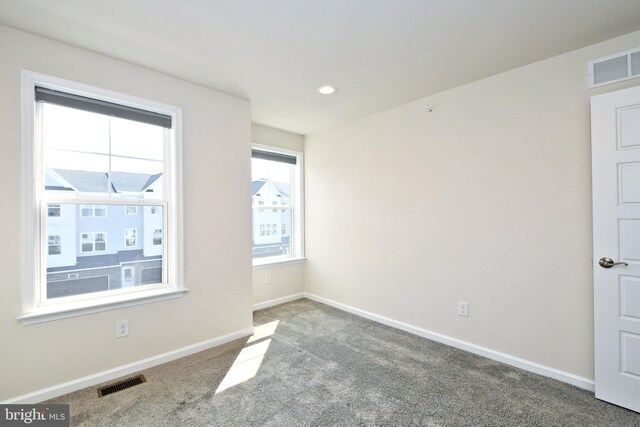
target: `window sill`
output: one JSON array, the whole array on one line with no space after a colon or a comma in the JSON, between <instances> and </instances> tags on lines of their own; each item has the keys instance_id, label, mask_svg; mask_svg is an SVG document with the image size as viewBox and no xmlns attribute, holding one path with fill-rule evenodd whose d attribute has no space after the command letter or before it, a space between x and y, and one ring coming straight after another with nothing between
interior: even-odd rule
<instances>
[{"instance_id":1,"label":"window sill","mask_svg":"<svg viewBox=\"0 0 640 427\"><path fill-rule=\"evenodd\" d=\"M253 268L255 269L275 267L284 265L304 263L307 258L305 257L298 257L294 258L274 258L262 260L253 260Z\"/></svg>"},{"instance_id":2,"label":"window sill","mask_svg":"<svg viewBox=\"0 0 640 427\"><path fill-rule=\"evenodd\" d=\"M135 295L129 294L120 295L102 298L98 301L82 301L37 308L31 312L20 315L17 319L21 321L25 325L41 323L73 317L105 311L155 302L182 297L189 289L171 290L160 289L162 290L145 291Z\"/></svg>"}]
</instances>

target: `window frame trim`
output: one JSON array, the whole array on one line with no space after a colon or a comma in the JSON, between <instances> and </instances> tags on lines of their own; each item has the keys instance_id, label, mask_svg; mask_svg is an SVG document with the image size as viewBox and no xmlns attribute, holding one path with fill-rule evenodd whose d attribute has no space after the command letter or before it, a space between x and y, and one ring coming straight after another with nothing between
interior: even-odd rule
<instances>
[{"instance_id":1,"label":"window frame trim","mask_svg":"<svg viewBox=\"0 0 640 427\"><path fill-rule=\"evenodd\" d=\"M158 301L182 296L189 290L184 286L183 193L182 129L182 108L171 105L23 69L20 78L21 104L22 209L22 227L25 240L22 259L23 279L21 285L22 296L21 313L17 318L26 325ZM37 133L35 91L36 86L57 90L154 112L171 115L173 126L169 131L172 144L166 144L165 188L170 188L164 215L164 236L170 236L170 245L166 246L166 238L163 238L163 247L167 255L167 284L148 289L143 289L95 298L90 297L52 304L50 300L42 303L39 296L42 286L42 264L46 258L47 245L42 244L42 236L46 234L41 222L45 198L39 196L43 190L37 188L42 179L41 141L36 141ZM68 197L74 204L82 199ZM144 205L144 201L130 204Z\"/></svg>"},{"instance_id":2,"label":"window frame trim","mask_svg":"<svg viewBox=\"0 0 640 427\"><path fill-rule=\"evenodd\" d=\"M294 203L283 208L293 211L291 229L289 235L293 234L293 239L294 247L298 249L293 254L286 256L278 256L259 258L252 258L252 267L258 267L267 266L273 264L294 263L306 259L305 254L305 239L304 208L305 204L304 197L304 152L253 142L251 148L259 151L292 156L296 156L296 163L294 167L295 180L297 185L294 185ZM273 209L273 206L264 205L260 205L259 208L264 209ZM252 211L258 207L252 205ZM282 206L277 206L277 209L282 209Z\"/></svg>"}]
</instances>

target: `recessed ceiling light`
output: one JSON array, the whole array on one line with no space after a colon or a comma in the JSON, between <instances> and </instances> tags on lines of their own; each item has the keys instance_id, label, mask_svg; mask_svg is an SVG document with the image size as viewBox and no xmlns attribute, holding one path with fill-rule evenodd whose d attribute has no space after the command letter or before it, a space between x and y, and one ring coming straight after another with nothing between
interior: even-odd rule
<instances>
[{"instance_id":1,"label":"recessed ceiling light","mask_svg":"<svg viewBox=\"0 0 640 427\"><path fill-rule=\"evenodd\" d=\"M329 85L324 85L318 88L317 87L317 92L324 95L328 95L333 94L336 90L335 88Z\"/></svg>"}]
</instances>

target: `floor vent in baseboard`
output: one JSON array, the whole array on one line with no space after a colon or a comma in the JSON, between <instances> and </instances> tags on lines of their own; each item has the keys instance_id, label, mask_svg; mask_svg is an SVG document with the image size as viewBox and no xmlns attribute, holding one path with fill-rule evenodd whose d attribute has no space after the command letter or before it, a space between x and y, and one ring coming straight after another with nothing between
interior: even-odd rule
<instances>
[{"instance_id":1,"label":"floor vent in baseboard","mask_svg":"<svg viewBox=\"0 0 640 427\"><path fill-rule=\"evenodd\" d=\"M98 394L100 398L109 394L115 393L120 391L146 382L145 376L141 375L136 376L108 386L102 387L98 389Z\"/></svg>"}]
</instances>

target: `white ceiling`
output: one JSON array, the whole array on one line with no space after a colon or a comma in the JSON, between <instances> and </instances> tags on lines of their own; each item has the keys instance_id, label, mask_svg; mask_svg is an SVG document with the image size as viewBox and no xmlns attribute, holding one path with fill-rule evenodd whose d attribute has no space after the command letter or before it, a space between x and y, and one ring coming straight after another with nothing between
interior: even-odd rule
<instances>
[{"instance_id":1,"label":"white ceiling","mask_svg":"<svg viewBox=\"0 0 640 427\"><path fill-rule=\"evenodd\" d=\"M251 100L254 121L303 134L311 133L484 77L640 29L640 0L217 0L0 0L0 23L141 65ZM338 91L332 96L319 96L314 90L325 82L335 85Z\"/></svg>"}]
</instances>

